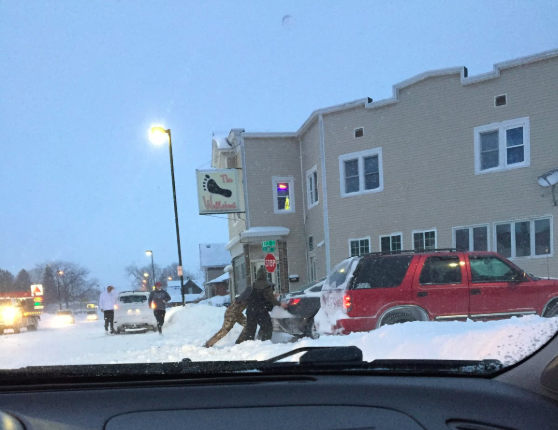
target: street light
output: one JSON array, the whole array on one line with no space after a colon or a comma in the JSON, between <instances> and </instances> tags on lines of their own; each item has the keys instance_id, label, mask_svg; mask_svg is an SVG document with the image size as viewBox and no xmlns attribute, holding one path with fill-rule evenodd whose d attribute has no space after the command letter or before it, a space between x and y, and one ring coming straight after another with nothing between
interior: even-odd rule
<instances>
[{"instance_id":1,"label":"street light","mask_svg":"<svg viewBox=\"0 0 558 430\"><path fill-rule=\"evenodd\" d=\"M172 277L170 275L168 278L168 281L172 281Z\"/></svg>"},{"instance_id":2,"label":"street light","mask_svg":"<svg viewBox=\"0 0 558 430\"><path fill-rule=\"evenodd\" d=\"M152 281L154 287L155 285L155 277L154 264L154 260L153 251L149 250L145 251L145 253L147 256L151 256L152 274Z\"/></svg>"},{"instance_id":3,"label":"street light","mask_svg":"<svg viewBox=\"0 0 558 430\"><path fill-rule=\"evenodd\" d=\"M182 265L181 250L180 239L179 226L175 184L173 160L172 145L171 130L160 126L153 126L150 130L150 138L151 142L157 145L161 145L164 144L168 136L169 149L171 173L172 184L174 205L175 221L179 264L180 268ZM185 306L183 275L180 273L180 282L182 297L182 305Z\"/></svg>"},{"instance_id":4,"label":"street light","mask_svg":"<svg viewBox=\"0 0 558 430\"><path fill-rule=\"evenodd\" d=\"M62 310L61 295L59 282L59 278L64 275L64 271L63 270L59 270L55 273L57 273L56 282L57 280L57 286L59 298L59 309Z\"/></svg>"}]
</instances>

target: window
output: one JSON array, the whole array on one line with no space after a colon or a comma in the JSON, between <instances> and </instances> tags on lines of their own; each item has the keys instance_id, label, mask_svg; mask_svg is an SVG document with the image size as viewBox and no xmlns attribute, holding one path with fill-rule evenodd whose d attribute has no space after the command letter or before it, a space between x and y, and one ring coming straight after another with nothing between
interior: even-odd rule
<instances>
[{"instance_id":1,"label":"window","mask_svg":"<svg viewBox=\"0 0 558 430\"><path fill-rule=\"evenodd\" d=\"M512 222L495 224L495 234L496 252L507 258L535 257L542 256L548 256L553 254L551 231L551 218L543 218L541 219L522 220Z\"/></svg>"},{"instance_id":2,"label":"window","mask_svg":"<svg viewBox=\"0 0 558 430\"><path fill-rule=\"evenodd\" d=\"M345 282L349 271L354 260L355 259L349 259L343 261L333 268L331 275L329 275L326 282L321 289L325 290L332 289L336 289L342 286Z\"/></svg>"},{"instance_id":3,"label":"window","mask_svg":"<svg viewBox=\"0 0 558 430\"><path fill-rule=\"evenodd\" d=\"M517 271L503 261L493 256L469 256L472 282L509 282L514 280L517 275Z\"/></svg>"},{"instance_id":4,"label":"window","mask_svg":"<svg viewBox=\"0 0 558 430\"><path fill-rule=\"evenodd\" d=\"M132 295L120 296L119 298L120 302L125 303L142 303L148 300L146 296L142 294L143 295Z\"/></svg>"},{"instance_id":5,"label":"window","mask_svg":"<svg viewBox=\"0 0 558 430\"><path fill-rule=\"evenodd\" d=\"M479 174L521 167L526 167L530 165L530 134L529 117L507 121L474 128L475 158L475 173Z\"/></svg>"},{"instance_id":6,"label":"window","mask_svg":"<svg viewBox=\"0 0 558 430\"><path fill-rule=\"evenodd\" d=\"M380 250L383 252L396 252L402 250L402 233L393 233L390 235L380 236Z\"/></svg>"},{"instance_id":7,"label":"window","mask_svg":"<svg viewBox=\"0 0 558 430\"><path fill-rule=\"evenodd\" d=\"M350 253L350 257L361 256L370 253L370 238L363 238L361 239L350 239L349 242Z\"/></svg>"},{"instance_id":8,"label":"window","mask_svg":"<svg viewBox=\"0 0 558 430\"><path fill-rule=\"evenodd\" d=\"M354 289L389 288L398 287L402 282L406 274L413 256L411 255L403 256L389 256L366 258L361 261L357 274L354 284Z\"/></svg>"},{"instance_id":9,"label":"window","mask_svg":"<svg viewBox=\"0 0 558 430\"><path fill-rule=\"evenodd\" d=\"M430 230L421 231L423 230L413 231L413 235L414 251L423 251L432 250L436 249L437 245L436 236L436 232L435 228Z\"/></svg>"},{"instance_id":10,"label":"window","mask_svg":"<svg viewBox=\"0 0 558 430\"><path fill-rule=\"evenodd\" d=\"M461 284L462 280L461 265L458 256L444 256L440 257L437 256L433 257L428 257L425 261L420 276L419 281L421 285L433 285L456 284Z\"/></svg>"},{"instance_id":11,"label":"window","mask_svg":"<svg viewBox=\"0 0 558 430\"><path fill-rule=\"evenodd\" d=\"M339 157L341 196L343 197L383 191L383 182L382 151L380 147L375 149L369 150L343 155Z\"/></svg>"},{"instance_id":12,"label":"window","mask_svg":"<svg viewBox=\"0 0 558 430\"><path fill-rule=\"evenodd\" d=\"M295 212L294 182L293 177L273 177L273 186L274 208L274 213L291 213Z\"/></svg>"},{"instance_id":13,"label":"window","mask_svg":"<svg viewBox=\"0 0 558 430\"><path fill-rule=\"evenodd\" d=\"M315 206L319 203L318 192L318 183L317 166L314 166L311 170L307 172L307 205L309 209Z\"/></svg>"},{"instance_id":14,"label":"window","mask_svg":"<svg viewBox=\"0 0 558 430\"><path fill-rule=\"evenodd\" d=\"M488 226L484 225L485 226L457 227L453 229L453 247L460 251L489 251L488 238Z\"/></svg>"},{"instance_id":15,"label":"window","mask_svg":"<svg viewBox=\"0 0 558 430\"><path fill-rule=\"evenodd\" d=\"M354 137L356 138L363 137L364 133L364 129L362 127L360 128L356 128L354 132Z\"/></svg>"},{"instance_id":16,"label":"window","mask_svg":"<svg viewBox=\"0 0 558 430\"><path fill-rule=\"evenodd\" d=\"M499 95L494 98L494 103L495 107L504 106L507 104L507 96L505 95Z\"/></svg>"},{"instance_id":17,"label":"window","mask_svg":"<svg viewBox=\"0 0 558 430\"><path fill-rule=\"evenodd\" d=\"M314 256L312 257L310 257L310 281L315 281L317 277L316 262L316 257Z\"/></svg>"},{"instance_id":18,"label":"window","mask_svg":"<svg viewBox=\"0 0 558 430\"><path fill-rule=\"evenodd\" d=\"M314 249L314 247L313 236L309 236L308 239L308 251L313 251Z\"/></svg>"}]
</instances>

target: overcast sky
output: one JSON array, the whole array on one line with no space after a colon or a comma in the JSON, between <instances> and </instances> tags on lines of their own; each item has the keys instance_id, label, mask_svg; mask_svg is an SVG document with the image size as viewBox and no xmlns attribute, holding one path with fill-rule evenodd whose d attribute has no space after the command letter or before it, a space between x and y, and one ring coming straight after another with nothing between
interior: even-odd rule
<instances>
[{"instance_id":1,"label":"overcast sky","mask_svg":"<svg viewBox=\"0 0 558 430\"><path fill-rule=\"evenodd\" d=\"M151 123L160 122L172 129L183 259L185 267L199 267L198 243L228 241L227 221L219 218L198 216L194 169L209 167L212 132L224 132L237 127L252 131L296 131L313 110L369 96L376 100L391 96L392 85L427 70L465 65L471 75L490 71L494 63L558 48L558 1L421 2L363 1L188 2L177 1L40 1L0 0L0 268L14 272L51 259L66 259L87 266L102 285L129 286L123 268L132 262L146 263L145 249L154 249L155 262L163 265L177 260L176 241L168 149L151 145L146 136Z\"/></svg>"}]
</instances>

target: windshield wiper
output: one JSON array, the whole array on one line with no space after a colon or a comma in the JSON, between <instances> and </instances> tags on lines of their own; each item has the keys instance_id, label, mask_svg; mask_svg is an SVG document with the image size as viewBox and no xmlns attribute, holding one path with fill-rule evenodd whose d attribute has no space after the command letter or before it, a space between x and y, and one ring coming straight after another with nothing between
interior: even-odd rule
<instances>
[{"instance_id":1,"label":"windshield wiper","mask_svg":"<svg viewBox=\"0 0 558 430\"><path fill-rule=\"evenodd\" d=\"M25 383L45 381L68 382L81 378L94 378L100 382L104 380L127 379L145 380L183 378L204 378L216 376L233 376L248 373L255 375L310 375L333 374L372 375L407 375L420 376L461 375L486 377L502 370L505 366L498 360L377 360L370 362L363 361L362 351L353 345L343 347L313 347L299 348L263 361L196 361L186 358L179 362L99 365L41 366L28 367L12 370L0 370L0 383L11 382ZM282 359L303 353L298 361L280 362Z\"/></svg>"}]
</instances>

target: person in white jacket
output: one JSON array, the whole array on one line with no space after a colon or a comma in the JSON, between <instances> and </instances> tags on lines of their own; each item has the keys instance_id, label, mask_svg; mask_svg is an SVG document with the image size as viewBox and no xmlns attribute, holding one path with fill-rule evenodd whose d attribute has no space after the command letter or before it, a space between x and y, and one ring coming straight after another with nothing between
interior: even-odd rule
<instances>
[{"instance_id":1,"label":"person in white jacket","mask_svg":"<svg viewBox=\"0 0 558 430\"><path fill-rule=\"evenodd\" d=\"M110 333L114 335L114 312L115 306L117 302L117 295L115 291L113 293L114 287L109 285L107 288L107 291L102 292L99 299L99 309L104 313L105 329L106 334L109 334L108 329L110 324Z\"/></svg>"}]
</instances>

